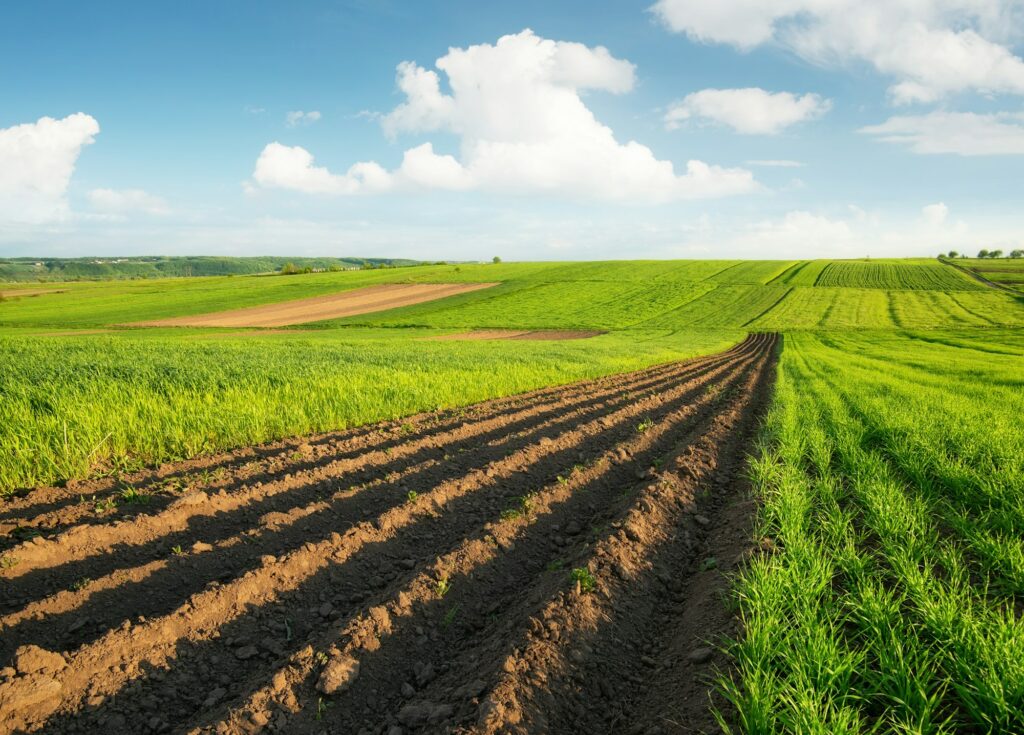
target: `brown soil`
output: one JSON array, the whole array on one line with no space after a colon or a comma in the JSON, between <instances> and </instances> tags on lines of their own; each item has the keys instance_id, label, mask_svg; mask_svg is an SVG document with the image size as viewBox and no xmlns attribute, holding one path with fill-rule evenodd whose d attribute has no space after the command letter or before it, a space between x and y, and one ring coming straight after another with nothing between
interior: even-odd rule
<instances>
[{"instance_id":1,"label":"brown soil","mask_svg":"<svg viewBox=\"0 0 1024 735\"><path fill-rule=\"evenodd\" d=\"M10 289L12 290L0 291L0 299L12 299L20 297L31 297L49 294L63 293L65 290L55 289Z\"/></svg>"},{"instance_id":2,"label":"brown soil","mask_svg":"<svg viewBox=\"0 0 1024 735\"><path fill-rule=\"evenodd\" d=\"M0 508L7 535L0 580L0 732L365 733L668 733L712 730L707 678L723 661L706 644L732 632L732 620L721 604L722 575L749 545L750 507L741 475L746 450L772 378L776 339L762 334L721 355L490 401L462 411L439 413L194 460L124 477L32 491ZM572 569L587 569L595 588L582 590L569 576ZM148 503L128 503L120 493L129 487L147 494ZM108 498L122 498L115 508L103 510Z\"/></svg>"},{"instance_id":3,"label":"brown soil","mask_svg":"<svg viewBox=\"0 0 1024 735\"><path fill-rule=\"evenodd\" d=\"M403 307L491 287L497 283L454 283L442 284L420 283L416 284L385 284L346 291L341 293L213 313L135 323L129 326L254 327L277 327L339 318Z\"/></svg>"},{"instance_id":4,"label":"brown soil","mask_svg":"<svg viewBox=\"0 0 1024 735\"><path fill-rule=\"evenodd\" d=\"M430 338L436 340L563 340L588 339L605 333L601 331L591 330L527 330L484 329L459 333L449 334Z\"/></svg>"}]
</instances>

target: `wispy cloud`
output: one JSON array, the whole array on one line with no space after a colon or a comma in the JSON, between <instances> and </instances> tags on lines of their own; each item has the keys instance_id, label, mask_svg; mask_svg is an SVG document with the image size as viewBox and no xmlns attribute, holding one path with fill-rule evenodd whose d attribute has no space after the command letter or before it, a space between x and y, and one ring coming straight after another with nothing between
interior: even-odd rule
<instances>
[{"instance_id":1,"label":"wispy cloud","mask_svg":"<svg viewBox=\"0 0 1024 735\"><path fill-rule=\"evenodd\" d=\"M313 124L322 118L320 111L299 111L290 111L286 114L285 123L288 127L295 127Z\"/></svg>"}]
</instances>

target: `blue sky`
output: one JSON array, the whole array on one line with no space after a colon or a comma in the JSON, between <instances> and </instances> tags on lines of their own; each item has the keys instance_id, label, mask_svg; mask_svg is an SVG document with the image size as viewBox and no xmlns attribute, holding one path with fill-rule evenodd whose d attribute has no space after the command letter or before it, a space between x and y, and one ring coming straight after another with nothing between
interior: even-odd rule
<instances>
[{"instance_id":1,"label":"blue sky","mask_svg":"<svg viewBox=\"0 0 1024 735\"><path fill-rule=\"evenodd\" d=\"M185 254L322 254L464 259L574 259L652 257L844 257L933 254L941 248L1021 247L1024 146L1024 5L1017 0L794 0L790 3L671 0L640 2L362 2L23 3L6 7L0 30L0 255Z\"/></svg>"}]
</instances>

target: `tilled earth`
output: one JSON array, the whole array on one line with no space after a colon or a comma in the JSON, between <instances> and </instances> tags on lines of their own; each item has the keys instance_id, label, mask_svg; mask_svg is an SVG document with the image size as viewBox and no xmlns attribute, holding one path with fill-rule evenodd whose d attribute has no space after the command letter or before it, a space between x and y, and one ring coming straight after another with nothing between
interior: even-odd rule
<instances>
[{"instance_id":1,"label":"tilled earth","mask_svg":"<svg viewBox=\"0 0 1024 735\"><path fill-rule=\"evenodd\" d=\"M742 466L773 377L776 337L756 334L726 353L358 429L256 447L122 477L37 489L0 508L0 732L211 733L687 733L714 729L711 679L724 663L714 643L735 630L724 601L724 574L754 548Z\"/></svg>"}]
</instances>

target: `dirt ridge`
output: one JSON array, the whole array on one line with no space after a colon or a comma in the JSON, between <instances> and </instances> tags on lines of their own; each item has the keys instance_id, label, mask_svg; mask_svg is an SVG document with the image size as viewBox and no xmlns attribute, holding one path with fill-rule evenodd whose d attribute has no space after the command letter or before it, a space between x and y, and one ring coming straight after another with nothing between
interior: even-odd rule
<instances>
[{"instance_id":1,"label":"dirt ridge","mask_svg":"<svg viewBox=\"0 0 1024 735\"><path fill-rule=\"evenodd\" d=\"M423 414L414 420L312 439L296 458L291 443L241 452L269 479L264 494L246 496L249 475L209 481L155 512L121 522L79 526L71 538L114 534L60 560L57 540L27 541L10 550L26 559L0 572L0 581L28 602L0 618L1 648L14 666L0 671L0 731L88 732L124 728L142 732L323 732L541 731L544 722L583 723L572 711L552 707L540 692L564 686L564 660L584 671L598 656L568 659L557 640L573 641L596 620L615 619L615 595L639 611L644 597L622 595L611 558L633 575L636 590L652 590L645 558L669 547L677 559L689 558L704 531L692 521L717 477L733 478L767 383L776 340L756 334L722 355L486 402L463 413ZM93 569L99 575L74 588L38 595L29 590L52 575L64 583ZM595 592L573 593L567 567L578 565L596 575ZM587 726L618 727L633 705L633 695L615 698L616 710ZM18 520L30 520L31 508L59 514L59 492L40 502L22 497ZM129 529L149 523L148 555L131 552ZM163 467L156 476L193 472L194 464ZM208 513L196 509L233 499L233 510ZM177 502L185 524L174 532L168 523ZM153 556L170 539L179 539L180 552ZM246 510L262 498L280 498L281 504ZM364 473L361 487L348 484L352 471ZM550 625L561 625L551 656ZM127 616L135 600L145 617ZM527 676L518 662L536 660ZM232 463L229 454L211 463Z\"/></svg>"}]
</instances>

